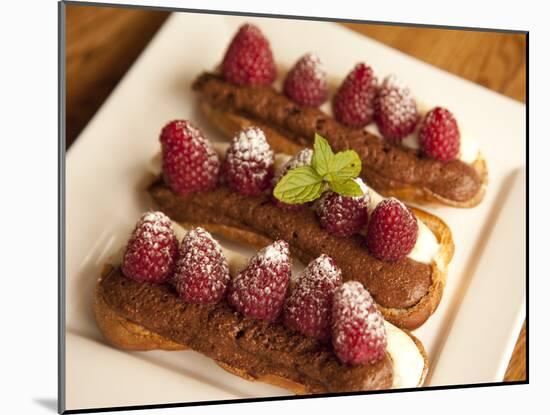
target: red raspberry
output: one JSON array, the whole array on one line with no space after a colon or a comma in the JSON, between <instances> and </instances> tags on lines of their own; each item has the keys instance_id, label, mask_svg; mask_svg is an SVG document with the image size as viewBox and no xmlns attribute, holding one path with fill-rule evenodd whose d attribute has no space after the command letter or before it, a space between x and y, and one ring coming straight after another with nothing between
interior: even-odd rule
<instances>
[{"instance_id":1,"label":"red raspberry","mask_svg":"<svg viewBox=\"0 0 550 415\"><path fill-rule=\"evenodd\" d=\"M220 165L217 154L208 140L205 139L201 131L185 120L178 120L168 123L162 130L160 138L162 146L162 167L165 181L173 191L182 194L193 192L211 190L217 185L218 175Z\"/></svg>"},{"instance_id":2,"label":"red raspberry","mask_svg":"<svg viewBox=\"0 0 550 415\"><path fill-rule=\"evenodd\" d=\"M305 148L290 158L283 166L279 168L274 177L272 181L273 187L274 188L281 178L290 170L299 167L310 165L313 153L313 150L309 148ZM305 206L305 204L288 204L279 200L272 196L271 200L278 207L285 210L296 210L301 208Z\"/></svg>"},{"instance_id":3,"label":"red raspberry","mask_svg":"<svg viewBox=\"0 0 550 415\"><path fill-rule=\"evenodd\" d=\"M426 156L445 162L452 160L458 157L460 148L460 134L457 123L451 112L444 108L436 107L427 113L419 133L419 140L421 149Z\"/></svg>"},{"instance_id":4,"label":"red raspberry","mask_svg":"<svg viewBox=\"0 0 550 415\"><path fill-rule=\"evenodd\" d=\"M418 231L418 224L412 212L401 202L394 198L389 198L380 202L373 211L368 225L366 243L371 254L378 259L388 261L395 261L405 256L410 253L416 243Z\"/></svg>"},{"instance_id":5,"label":"red raspberry","mask_svg":"<svg viewBox=\"0 0 550 415\"><path fill-rule=\"evenodd\" d=\"M390 75L384 81L378 93L378 96L375 102L375 119L380 132L386 139L398 143L405 137L414 131L419 119L416 103L408 88L403 84L394 76Z\"/></svg>"},{"instance_id":6,"label":"red raspberry","mask_svg":"<svg viewBox=\"0 0 550 415\"><path fill-rule=\"evenodd\" d=\"M172 273L175 266L178 254L178 242L172 227L171 220L161 212L147 212L141 216L134 229L128 244L123 258L122 269L123 274L129 278L140 282L163 283Z\"/></svg>"},{"instance_id":7,"label":"red raspberry","mask_svg":"<svg viewBox=\"0 0 550 415\"><path fill-rule=\"evenodd\" d=\"M360 197L351 197L343 196L332 191L325 192L318 201L316 205L316 212L321 226L326 229L331 234L341 237L347 237L359 232L367 224L368 218L368 209L370 198L368 191L364 191L364 195ZM362 188L367 189L361 180Z\"/></svg>"},{"instance_id":8,"label":"red raspberry","mask_svg":"<svg viewBox=\"0 0 550 415\"><path fill-rule=\"evenodd\" d=\"M222 64L222 73L225 80L237 85L269 85L276 79L276 70L273 55L268 41L257 27L251 24L244 24L239 30L232 40L225 54Z\"/></svg>"},{"instance_id":9,"label":"red raspberry","mask_svg":"<svg viewBox=\"0 0 550 415\"><path fill-rule=\"evenodd\" d=\"M340 286L334 294L332 314L332 341L335 353L342 362L353 365L357 364L374 363L385 355L387 340L383 317L377 308L369 292L358 281L348 281Z\"/></svg>"},{"instance_id":10,"label":"red raspberry","mask_svg":"<svg viewBox=\"0 0 550 415\"><path fill-rule=\"evenodd\" d=\"M180 255L172 281L175 288L181 298L188 303L205 304L210 304L219 302L225 293L230 277L227 261L218 242L214 240L210 234L202 228L198 227L188 232L181 243Z\"/></svg>"},{"instance_id":11,"label":"red raspberry","mask_svg":"<svg viewBox=\"0 0 550 415\"><path fill-rule=\"evenodd\" d=\"M328 96L328 89L325 70L318 56L312 53L308 53L299 59L293 67L288 73L285 79L283 89L286 96L295 102L300 105L313 107L318 106L325 102Z\"/></svg>"},{"instance_id":12,"label":"red raspberry","mask_svg":"<svg viewBox=\"0 0 550 415\"><path fill-rule=\"evenodd\" d=\"M328 255L323 254L316 259L310 262L299 278L296 285L285 303L284 312L284 323L289 328L298 331L307 336L322 340L328 340L330 336L333 292L342 282L342 272Z\"/></svg>"},{"instance_id":13,"label":"red raspberry","mask_svg":"<svg viewBox=\"0 0 550 415\"><path fill-rule=\"evenodd\" d=\"M278 240L257 253L249 262L246 268L239 273L229 286L228 302L237 310L246 316L260 320L273 321L278 317L282 309L288 286L291 272L291 263L288 243L282 240Z\"/></svg>"},{"instance_id":14,"label":"red raspberry","mask_svg":"<svg viewBox=\"0 0 550 415\"><path fill-rule=\"evenodd\" d=\"M362 127L371 122L374 114L374 108L377 89L377 81L374 76L372 68L363 63L359 63L346 77L334 96L332 104L335 118L340 122L351 127Z\"/></svg>"},{"instance_id":15,"label":"red raspberry","mask_svg":"<svg viewBox=\"0 0 550 415\"><path fill-rule=\"evenodd\" d=\"M227 151L224 166L225 179L230 187L243 195L252 196L256 196L260 194L269 187L273 174L274 154L266 139L265 135L262 130L256 127L250 127L240 131L233 139L231 144Z\"/></svg>"}]
</instances>

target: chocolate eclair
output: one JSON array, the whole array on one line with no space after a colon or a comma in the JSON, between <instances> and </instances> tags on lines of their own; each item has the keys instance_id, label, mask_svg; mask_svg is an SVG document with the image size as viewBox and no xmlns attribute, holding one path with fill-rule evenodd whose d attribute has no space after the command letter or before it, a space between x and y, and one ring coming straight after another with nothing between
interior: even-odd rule
<instances>
[{"instance_id":1,"label":"chocolate eclair","mask_svg":"<svg viewBox=\"0 0 550 415\"><path fill-rule=\"evenodd\" d=\"M200 106L205 116L229 138L244 127L254 125L263 129L271 146L276 151L293 154L306 147L311 147L315 132L326 138L335 151L354 149L359 155L362 162L361 176L367 184L385 196L393 196L407 202L441 204L464 208L476 206L483 199L487 182L487 171L485 161L480 153L472 163L457 159L445 162L423 156L419 150L406 147L381 138L363 128L354 128L344 125L317 107L300 106L270 85L236 85L225 80L221 74L205 72L195 80L192 87L199 94Z\"/></svg>"},{"instance_id":2,"label":"chocolate eclair","mask_svg":"<svg viewBox=\"0 0 550 415\"><path fill-rule=\"evenodd\" d=\"M208 304L193 303L182 299L181 292L174 284L174 273L182 272L181 268L161 267L147 269L147 258L160 258L150 250L160 249L164 257L159 262L168 265L166 254L160 246L169 239L160 213L147 213L138 224L123 258L114 259L107 264L97 283L94 300L94 310L97 323L107 341L116 347L128 350L179 350L192 349L211 358L224 369L245 379L267 382L300 394L344 392L422 386L429 365L421 342L413 336L385 322L384 329L386 339L383 354L375 360L359 364L343 363L335 353L330 342L317 340L285 327L280 318L274 321L264 321L248 317L235 310L223 296ZM236 253L224 250L222 255L228 260L227 268L234 279L246 260ZM216 261L195 251L196 259L211 265ZM186 238L186 231L173 223L178 239ZM148 246L138 258L130 251ZM200 268L188 275L200 278ZM158 244L143 244L141 237ZM161 280L157 279L163 272L171 269ZM140 226L145 226L141 235L136 235ZM192 262L182 262L189 267ZM180 258L185 254L182 247Z\"/></svg>"}]
</instances>

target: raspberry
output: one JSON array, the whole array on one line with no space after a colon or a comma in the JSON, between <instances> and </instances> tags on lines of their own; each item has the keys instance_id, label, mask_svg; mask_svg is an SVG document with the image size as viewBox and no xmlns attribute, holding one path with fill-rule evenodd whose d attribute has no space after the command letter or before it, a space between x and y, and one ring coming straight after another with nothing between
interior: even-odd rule
<instances>
[{"instance_id":1,"label":"raspberry","mask_svg":"<svg viewBox=\"0 0 550 415\"><path fill-rule=\"evenodd\" d=\"M171 220L161 212L147 212L141 216L134 229L128 244L123 258L122 271L125 276L139 282L163 283L171 275L174 269L178 254L178 242L172 227Z\"/></svg>"},{"instance_id":2,"label":"raspberry","mask_svg":"<svg viewBox=\"0 0 550 415\"><path fill-rule=\"evenodd\" d=\"M249 262L246 268L239 273L230 285L228 297L228 301L236 310L249 317L272 322L278 317L282 309L288 286L291 272L291 263L288 244L282 240L278 240L257 253Z\"/></svg>"},{"instance_id":3,"label":"raspberry","mask_svg":"<svg viewBox=\"0 0 550 415\"><path fill-rule=\"evenodd\" d=\"M222 73L225 80L237 85L269 85L275 80L276 74L276 70L273 55L268 41L257 27L251 24L244 24L239 30L232 40L225 54L222 64Z\"/></svg>"},{"instance_id":4,"label":"raspberry","mask_svg":"<svg viewBox=\"0 0 550 415\"><path fill-rule=\"evenodd\" d=\"M374 114L374 108L377 89L377 81L374 76L372 68L363 63L359 63L346 77L334 96L332 104L335 118L341 123L351 127L362 127L371 122Z\"/></svg>"},{"instance_id":5,"label":"raspberry","mask_svg":"<svg viewBox=\"0 0 550 415\"><path fill-rule=\"evenodd\" d=\"M418 231L418 224L412 212L401 202L394 198L390 198L382 201L378 204L372 213L368 227L366 241L368 249L373 256L381 260L390 261L395 261L407 255L413 248L416 242Z\"/></svg>"},{"instance_id":6,"label":"raspberry","mask_svg":"<svg viewBox=\"0 0 550 415\"><path fill-rule=\"evenodd\" d=\"M332 319L332 341L335 353L341 362L354 365L375 362L384 356L387 343L386 334L383 318L376 306L369 292L358 281L348 281L337 288L333 298Z\"/></svg>"},{"instance_id":7,"label":"raspberry","mask_svg":"<svg viewBox=\"0 0 550 415\"><path fill-rule=\"evenodd\" d=\"M188 303L205 304L217 303L224 296L230 278L228 265L218 242L214 240L210 234L202 228L198 227L188 232L181 243L180 252L172 282L180 297Z\"/></svg>"},{"instance_id":8,"label":"raspberry","mask_svg":"<svg viewBox=\"0 0 550 415\"><path fill-rule=\"evenodd\" d=\"M321 226L326 229L331 234L341 237L347 237L359 232L367 223L368 219L368 210L370 198L369 194L364 183L360 181L365 195L358 197L351 197L343 196L332 191L328 191L323 194L316 205L316 212Z\"/></svg>"},{"instance_id":9,"label":"raspberry","mask_svg":"<svg viewBox=\"0 0 550 415\"><path fill-rule=\"evenodd\" d=\"M296 285L285 303L284 312L284 323L289 328L298 331L307 336L322 340L328 340L330 336L333 292L342 282L342 272L328 255L323 254L316 259L310 262L299 278Z\"/></svg>"},{"instance_id":10,"label":"raspberry","mask_svg":"<svg viewBox=\"0 0 550 415\"><path fill-rule=\"evenodd\" d=\"M421 149L426 156L445 162L457 158L460 148L460 134L457 123L451 112L446 109L440 107L436 107L427 113L419 133L419 140Z\"/></svg>"},{"instance_id":11,"label":"raspberry","mask_svg":"<svg viewBox=\"0 0 550 415\"><path fill-rule=\"evenodd\" d=\"M290 170L299 167L310 165L313 153L313 150L309 148L305 148L290 158L283 166L279 168L274 177L272 181L273 189L281 178ZM304 204L288 204L277 199L272 195L271 199L274 204L278 207L284 210L296 210L300 209L306 205Z\"/></svg>"},{"instance_id":12,"label":"raspberry","mask_svg":"<svg viewBox=\"0 0 550 415\"><path fill-rule=\"evenodd\" d=\"M318 56L312 53L308 53L299 59L293 67L288 73L285 79L283 89L285 95L299 105L316 107L325 102L328 96L328 88L326 78L326 72Z\"/></svg>"},{"instance_id":13,"label":"raspberry","mask_svg":"<svg viewBox=\"0 0 550 415\"><path fill-rule=\"evenodd\" d=\"M380 132L386 139L398 143L405 137L414 131L419 119L416 103L408 88L398 80L395 76L391 75L386 78L379 90L377 98L375 102L375 120L378 126Z\"/></svg>"},{"instance_id":14,"label":"raspberry","mask_svg":"<svg viewBox=\"0 0 550 415\"><path fill-rule=\"evenodd\" d=\"M217 154L209 142L204 137L201 131L185 120L177 120L169 123L163 128L160 137L162 148L162 167L165 181L173 191L182 194L213 189L217 184L220 165Z\"/></svg>"},{"instance_id":15,"label":"raspberry","mask_svg":"<svg viewBox=\"0 0 550 415\"><path fill-rule=\"evenodd\" d=\"M256 127L250 127L240 131L233 139L231 144L227 151L224 166L224 177L230 187L243 195L252 196L256 196L269 187L273 174L274 154L266 139L265 135L262 130Z\"/></svg>"}]
</instances>

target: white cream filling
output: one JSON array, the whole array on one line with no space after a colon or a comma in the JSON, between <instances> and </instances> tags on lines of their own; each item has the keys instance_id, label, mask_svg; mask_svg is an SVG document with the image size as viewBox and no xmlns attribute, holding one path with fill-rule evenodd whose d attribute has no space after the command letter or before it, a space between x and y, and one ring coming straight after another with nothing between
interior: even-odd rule
<instances>
[{"instance_id":1,"label":"white cream filling","mask_svg":"<svg viewBox=\"0 0 550 415\"><path fill-rule=\"evenodd\" d=\"M421 220L417 219L418 227L418 234L416 243L412 250L407 256L411 259L418 262L429 264L435 260L439 251L440 246L433 232ZM361 179L357 179L361 184L362 189L368 191L370 197L369 214L373 211L377 204L386 199L375 191L363 183ZM161 162L161 155L159 151L151 160L148 166L148 171L155 175L159 175L162 171ZM275 168L276 170L283 166L292 156L281 153L276 153L275 158ZM222 142L214 142L212 144L215 150L221 158L223 158L229 144Z\"/></svg>"},{"instance_id":2,"label":"white cream filling","mask_svg":"<svg viewBox=\"0 0 550 415\"><path fill-rule=\"evenodd\" d=\"M387 335L387 352L391 357L393 368L393 383L392 388L409 388L418 386L422 379L424 363L424 359L418 348L414 342L405 332L388 322L384 321ZM247 265L248 259L244 256L234 251L222 247L222 250L228 262L231 276L234 276ZM172 221L172 227L177 238L180 243L188 231L176 222ZM111 264L121 264L122 262L125 247L121 247L111 258Z\"/></svg>"},{"instance_id":3,"label":"white cream filling","mask_svg":"<svg viewBox=\"0 0 550 415\"><path fill-rule=\"evenodd\" d=\"M418 348L409 335L395 326L384 320L387 336L387 351L390 355L393 363L393 383L392 388L396 389L401 388L411 388L420 386L424 369L424 359Z\"/></svg>"}]
</instances>

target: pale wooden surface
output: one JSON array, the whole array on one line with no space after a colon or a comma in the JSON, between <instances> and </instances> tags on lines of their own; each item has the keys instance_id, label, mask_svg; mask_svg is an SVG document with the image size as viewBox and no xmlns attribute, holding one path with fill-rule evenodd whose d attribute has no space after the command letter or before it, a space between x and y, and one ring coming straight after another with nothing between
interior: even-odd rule
<instances>
[{"instance_id":1,"label":"pale wooden surface","mask_svg":"<svg viewBox=\"0 0 550 415\"><path fill-rule=\"evenodd\" d=\"M163 12L70 5L67 9L67 145L70 145L149 41L169 14ZM426 62L525 103L526 85L526 36L494 33L372 25L345 24L350 28ZM503 380L510 381L526 379L525 323Z\"/></svg>"}]
</instances>

